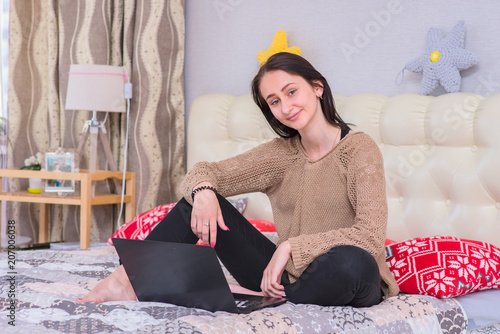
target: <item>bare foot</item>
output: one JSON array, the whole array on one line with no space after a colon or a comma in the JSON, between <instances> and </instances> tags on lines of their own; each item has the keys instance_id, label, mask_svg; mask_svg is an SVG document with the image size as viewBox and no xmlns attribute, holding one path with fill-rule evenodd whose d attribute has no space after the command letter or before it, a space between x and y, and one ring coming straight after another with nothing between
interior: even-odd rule
<instances>
[{"instance_id":1,"label":"bare foot","mask_svg":"<svg viewBox=\"0 0 500 334\"><path fill-rule=\"evenodd\" d=\"M251 290L245 288L241 286L233 284L229 284L230 289L232 293L237 293L251 295L264 296L262 292L258 292Z\"/></svg>"},{"instance_id":2,"label":"bare foot","mask_svg":"<svg viewBox=\"0 0 500 334\"><path fill-rule=\"evenodd\" d=\"M88 302L96 302L100 303L108 301L136 301L137 297L122 265L117 270L96 285L86 296L74 300L81 303Z\"/></svg>"}]
</instances>

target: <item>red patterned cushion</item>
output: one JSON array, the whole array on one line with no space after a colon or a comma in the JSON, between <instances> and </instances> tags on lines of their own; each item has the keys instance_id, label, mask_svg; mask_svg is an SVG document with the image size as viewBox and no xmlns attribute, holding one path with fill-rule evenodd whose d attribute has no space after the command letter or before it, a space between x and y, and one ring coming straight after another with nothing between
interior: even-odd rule
<instances>
[{"instance_id":1,"label":"red patterned cushion","mask_svg":"<svg viewBox=\"0 0 500 334\"><path fill-rule=\"evenodd\" d=\"M133 239L144 240L149 233L150 233L152 228L164 218L170 210L174 207L176 203L167 204L161 205L145 212L137 216L127 223L125 224L119 229L107 240L107 244L113 246L112 238Z\"/></svg>"},{"instance_id":2,"label":"red patterned cushion","mask_svg":"<svg viewBox=\"0 0 500 334\"><path fill-rule=\"evenodd\" d=\"M395 243L396 242L391 239L386 239L385 242L385 244L383 245L387 246Z\"/></svg>"},{"instance_id":3,"label":"red patterned cushion","mask_svg":"<svg viewBox=\"0 0 500 334\"><path fill-rule=\"evenodd\" d=\"M276 232L276 229L274 223L265 220L255 219L248 219L249 222L261 232Z\"/></svg>"},{"instance_id":4,"label":"red patterned cushion","mask_svg":"<svg viewBox=\"0 0 500 334\"><path fill-rule=\"evenodd\" d=\"M139 215L124 225L119 229L107 240L107 244L113 246L112 238L135 239L140 240L144 240L154 226L161 221L176 204L177 203L171 203L158 206ZM273 223L264 220L248 219L260 232L274 232L276 231ZM232 199L228 201L232 204L241 212L245 209L246 201L243 206L240 201L247 199L240 199L232 200ZM202 244L200 239L197 244Z\"/></svg>"},{"instance_id":5,"label":"red patterned cushion","mask_svg":"<svg viewBox=\"0 0 500 334\"><path fill-rule=\"evenodd\" d=\"M397 243L386 247L389 255L386 261L402 292L406 293L430 295L440 298L452 297L486 289L500 288L500 249L488 243L446 236L436 236L424 238L417 238Z\"/></svg>"}]
</instances>

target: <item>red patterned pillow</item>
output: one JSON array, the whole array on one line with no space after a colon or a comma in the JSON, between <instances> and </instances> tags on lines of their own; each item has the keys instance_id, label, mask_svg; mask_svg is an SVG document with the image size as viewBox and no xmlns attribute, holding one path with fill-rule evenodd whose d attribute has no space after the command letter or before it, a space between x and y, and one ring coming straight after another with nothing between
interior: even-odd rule
<instances>
[{"instance_id":1,"label":"red patterned pillow","mask_svg":"<svg viewBox=\"0 0 500 334\"><path fill-rule=\"evenodd\" d=\"M396 243L396 242L391 239L388 239L388 237L385 241L384 247L385 246L386 246Z\"/></svg>"},{"instance_id":2,"label":"red patterned pillow","mask_svg":"<svg viewBox=\"0 0 500 334\"><path fill-rule=\"evenodd\" d=\"M261 232L276 232L276 229L274 223L265 220L255 219L248 219L248 220L255 228Z\"/></svg>"},{"instance_id":3,"label":"red patterned pillow","mask_svg":"<svg viewBox=\"0 0 500 334\"><path fill-rule=\"evenodd\" d=\"M140 240L144 240L154 226L161 221L176 204L176 202L159 206L140 214L124 225L119 229L107 240L107 244L113 246L112 238L135 239ZM263 220L249 220L260 232L275 232L274 224ZM246 207L247 202L247 198L240 198L236 199L227 199L240 213L243 213ZM201 241L198 242L200 245Z\"/></svg>"},{"instance_id":4,"label":"red patterned pillow","mask_svg":"<svg viewBox=\"0 0 500 334\"><path fill-rule=\"evenodd\" d=\"M402 292L406 293L430 295L440 298L452 297L486 289L500 288L500 249L488 243L446 236L436 236L424 238L417 238L393 244L385 248L388 255L386 261Z\"/></svg>"},{"instance_id":5,"label":"red patterned pillow","mask_svg":"<svg viewBox=\"0 0 500 334\"><path fill-rule=\"evenodd\" d=\"M174 207L176 203L171 203L169 204L164 204L147 211L137 216L117 230L106 242L113 247L112 238L132 239L144 240L149 233L150 233L152 228L164 218L170 210Z\"/></svg>"}]
</instances>

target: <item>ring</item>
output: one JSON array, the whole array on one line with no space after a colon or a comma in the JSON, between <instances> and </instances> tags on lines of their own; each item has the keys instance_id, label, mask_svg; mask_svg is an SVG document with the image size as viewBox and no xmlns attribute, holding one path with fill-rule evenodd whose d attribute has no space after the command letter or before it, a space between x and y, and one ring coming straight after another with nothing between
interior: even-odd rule
<instances>
[{"instance_id":1,"label":"ring","mask_svg":"<svg viewBox=\"0 0 500 334\"><path fill-rule=\"evenodd\" d=\"M205 226L209 226L209 223L205 223L207 224L202 224Z\"/></svg>"}]
</instances>

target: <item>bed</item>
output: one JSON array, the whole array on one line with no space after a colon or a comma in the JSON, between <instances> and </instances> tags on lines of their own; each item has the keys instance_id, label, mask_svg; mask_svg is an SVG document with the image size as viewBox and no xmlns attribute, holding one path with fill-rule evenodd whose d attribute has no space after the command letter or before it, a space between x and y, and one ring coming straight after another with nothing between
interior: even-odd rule
<instances>
[{"instance_id":1,"label":"bed","mask_svg":"<svg viewBox=\"0 0 500 334\"><path fill-rule=\"evenodd\" d=\"M495 253L500 245L500 182L498 176L500 161L500 133L496 128L500 122L500 95L485 97L461 92L434 97L408 94L393 97L371 94L351 96L335 96L337 108L347 122L355 124L355 130L366 132L378 143L384 157L386 171L389 217L387 238L395 242L388 246L388 261L403 243L418 247L415 241L437 236L454 237L454 241L473 240L472 249L489 246L481 261L488 263L491 274L486 285L486 278L478 276L484 284L473 287L461 287L462 296L439 298L428 294L402 293L370 308L324 307L289 303L243 315L192 309L162 303L138 302L76 303L73 299L86 293L100 280L116 269L118 261L114 248L104 244L92 244L89 249L55 249L0 253L0 332L6 333L278 333L500 333L500 291L497 287L500 263L494 263L500 254ZM248 94L238 97L222 94L202 95L193 102L189 118L187 158L188 168L199 160L217 160L232 156L275 137ZM248 219L272 222L272 213L267 199L263 194L242 194L246 206L241 210ZM135 238L143 238L145 233L138 233ZM272 231L266 233L271 239L274 235ZM228 281L234 283L227 272Z\"/></svg>"}]
</instances>

